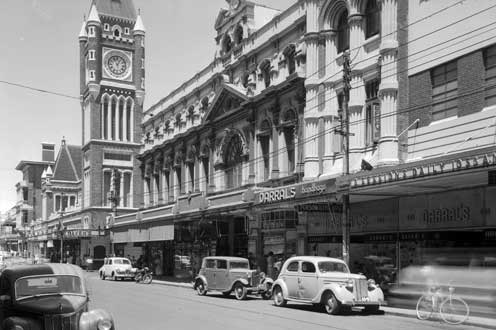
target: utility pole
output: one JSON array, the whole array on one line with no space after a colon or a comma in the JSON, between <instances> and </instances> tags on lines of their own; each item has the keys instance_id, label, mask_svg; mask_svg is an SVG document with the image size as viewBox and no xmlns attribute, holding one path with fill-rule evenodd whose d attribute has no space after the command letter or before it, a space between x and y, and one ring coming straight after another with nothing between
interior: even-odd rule
<instances>
[{"instance_id":1,"label":"utility pole","mask_svg":"<svg viewBox=\"0 0 496 330\"><path fill-rule=\"evenodd\" d=\"M119 198L120 184L120 173L115 167L112 171L111 180L111 189L109 199L111 203L111 212L112 210L111 217L112 219L108 225L110 241L110 255L114 254L113 253L113 247L112 236L110 230L115 220L120 197Z\"/></svg>"},{"instance_id":2,"label":"utility pole","mask_svg":"<svg viewBox=\"0 0 496 330\"><path fill-rule=\"evenodd\" d=\"M343 93L344 91L342 108L343 114L343 128L342 132L343 136L343 176L347 177L349 174L349 113L348 105L349 101L349 95L351 87L350 83L351 81L351 73L349 53L345 50L343 57ZM343 203L342 222L342 249L343 259L349 266L350 258L350 228L351 230L350 216L349 184L346 177L346 189L342 199Z\"/></svg>"},{"instance_id":3,"label":"utility pole","mask_svg":"<svg viewBox=\"0 0 496 330\"><path fill-rule=\"evenodd\" d=\"M64 206L64 197L65 195L62 191L60 200L61 202L61 210L59 213L59 224L60 244L60 263L63 263L63 255L64 249L63 251L64 237L64 233L65 229L63 223L63 218L65 209Z\"/></svg>"}]
</instances>

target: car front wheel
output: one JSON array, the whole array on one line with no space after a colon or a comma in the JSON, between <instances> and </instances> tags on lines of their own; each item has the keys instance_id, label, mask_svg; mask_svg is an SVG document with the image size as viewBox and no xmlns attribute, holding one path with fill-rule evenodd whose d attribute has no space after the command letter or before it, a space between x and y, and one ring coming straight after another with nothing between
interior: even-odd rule
<instances>
[{"instance_id":1,"label":"car front wheel","mask_svg":"<svg viewBox=\"0 0 496 330\"><path fill-rule=\"evenodd\" d=\"M200 295L206 295L207 291L204 282L201 280L199 280L196 285L196 290L199 296Z\"/></svg>"},{"instance_id":2,"label":"car front wheel","mask_svg":"<svg viewBox=\"0 0 496 330\"><path fill-rule=\"evenodd\" d=\"M339 313L340 309L340 303L336 298L332 292L327 292L324 297L323 304L324 302L325 311L329 314L335 315Z\"/></svg>"},{"instance_id":3,"label":"car front wheel","mask_svg":"<svg viewBox=\"0 0 496 330\"><path fill-rule=\"evenodd\" d=\"M238 283L234 286L234 290L235 296L237 300L243 300L246 298L247 294L247 290L245 286L240 283Z\"/></svg>"},{"instance_id":4,"label":"car front wheel","mask_svg":"<svg viewBox=\"0 0 496 330\"><path fill-rule=\"evenodd\" d=\"M279 307L281 307L285 306L287 302L283 295L282 289L278 286L274 288L273 295L274 304Z\"/></svg>"}]
</instances>

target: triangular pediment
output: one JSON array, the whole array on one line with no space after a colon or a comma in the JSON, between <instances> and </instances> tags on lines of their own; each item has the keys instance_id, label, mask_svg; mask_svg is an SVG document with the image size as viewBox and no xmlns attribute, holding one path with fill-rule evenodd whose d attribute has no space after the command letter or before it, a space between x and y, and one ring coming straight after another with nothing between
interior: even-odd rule
<instances>
[{"instance_id":1,"label":"triangular pediment","mask_svg":"<svg viewBox=\"0 0 496 330\"><path fill-rule=\"evenodd\" d=\"M248 98L245 94L229 84L223 84L219 91L213 100L209 110L205 117L205 121L214 120L229 113L233 112L241 107L242 104L248 100Z\"/></svg>"}]
</instances>

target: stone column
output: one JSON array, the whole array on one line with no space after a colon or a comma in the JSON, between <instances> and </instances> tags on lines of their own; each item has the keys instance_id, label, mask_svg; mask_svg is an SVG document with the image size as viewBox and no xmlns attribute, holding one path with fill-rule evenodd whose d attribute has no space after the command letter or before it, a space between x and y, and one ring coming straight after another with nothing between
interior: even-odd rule
<instances>
[{"instance_id":1,"label":"stone column","mask_svg":"<svg viewBox=\"0 0 496 330\"><path fill-rule=\"evenodd\" d=\"M107 140L112 140L112 111L114 99L113 98L109 98L109 102L107 104Z\"/></svg>"},{"instance_id":2,"label":"stone column","mask_svg":"<svg viewBox=\"0 0 496 330\"><path fill-rule=\"evenodd\" d=\"M385 165L394 165L399 163L399 153L397 125L397 103L398 89L397 66L398 41L397 40L397 0L381 0L381 30L383 38L381 42L380 49L382 61L381 76L381 82L379 88L379 98L381 102L381 122L378 158L378 166Z\"/></svg>"},{"instance_id":3,"label":"stone column","mask_svg":"<svg viewBox=\"0 0 496 330\"><path fill-rule=\"evenodd\" d=\"M101 103L101 126L101 134L100 139L105 139L105 122L104 118L105 114L105 102L104 98L102 98Z\"/></svg>"},{"instance_id":4,"label":"stone column","mask_svg":"<svg viewBox=\"0 0 496 330\"><path fill-rule=\"evenodd\" d=\"M214 172L215 174L214 165L215 160L214 157L214 138L211 138L209 142L209 147L208 172L209 180L209 185L208 189L209 193L214 192L216 188L214 178Z\"/></svg>"},{"instance_id":5,"label":"stone column","mask_svg":"<svg viewBox=\"0 0 496 330\"><path fill-rule=\"evenodd\" d=\"M119 203L117 203L117 205L123 207L124 205L124 172L122 171L120 171L120 179L119 196Z\"/></svg>"},{"instance_id":6,"label":"stone column","mask_svg":"<svg viewBox=\"0 0 496 330\"><path fill-rule=\"evenodd\" d=\"M127 110L127 106L129 101L130 100L126 99L123 106L123 141L128 141L127 136L127 124L129 119L128 117Z\"/></svg>"},{"instance_id":7,"label":"stone column","mask_svg":"<svg viewBox=\"0 0 496 330\"><path fill-rule=\"evenodd\" d=\"M335 74L337 69L336 60L337 53L336 42L336 31L332 30L321 31L321 35L323 35L325 41L326 55L325 60L326 74L325 78L327 79Z\"/></svg>"},{"instance_id":8,"label":"stone column","mask_svg":"<svg viewBox=\"0 0 496 330\"><path fill-rule=\"evenodd\" d=\"M116 112L115 119L115 140L118 141L120 140L120 114L121 102L121 98L118 98L117 100L116 109L115 114Z\"/></svg>"},{"instance_id":9,"label":"stone column","mask_svg":"<svg viewBox=\"0 0 496 330\"><path fill-rule=\"evenodd\" d=\"M279 178L279 155L281 152L279 148L279 136L280 132L279 127L279 105L277 105L277 109L273 109L273 114L272 137L272 145L270 158L272 162L271 171L271 179L275 179Z\"/></svg>"}]
</instances>

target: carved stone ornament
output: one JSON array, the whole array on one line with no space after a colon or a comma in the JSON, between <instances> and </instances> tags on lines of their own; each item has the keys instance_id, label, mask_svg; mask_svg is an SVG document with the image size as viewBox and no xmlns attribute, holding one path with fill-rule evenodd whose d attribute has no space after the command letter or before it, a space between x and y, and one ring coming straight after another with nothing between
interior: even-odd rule
<instances>
[{"instance_id":1,"label":"carved stone ornament","mask_svg":"<svg viewBox=\"0 0 496 330\"><path fill-rule=\"evenodd\" d=\"M181 151L177 151L175 154L173 167L176 168L180 168L182 164L184 157L183 152Z\"/></svg>"},{"instance_id":2,"label":"carved stone ornament","mask_svg":"<svg viewBox=\"0 0 496 330\"><path fill-rule=\"evenodd\" d=\"M193 164L194 163L197 156L197 149L195 145L191 145L189 148L189 149L186 154L186 156L185 163L189 164Z\"/></svg>"},{"instance_id":3,"label":"carved stone ornament","mask_svg":"<svg viewBox=\"0 0 496 330\"><path fill-rule=\"evenodd\" d=\"M147 162L145 165L144 172L144 178L150 178L152 175L153 169L152 167L152 163L151 162Z\"/></svg>"},{"instance_id":4,"label":"carved stone ornament","mask_svg":"<svg viewBox=\"0 0 496 330\"><path fill-rule=\"evenodd\" d=\"M173 164L173 161L170 154L166 155L163 162L163 171L166 172L170 172Z\"/></svg>"}]
</instances>

